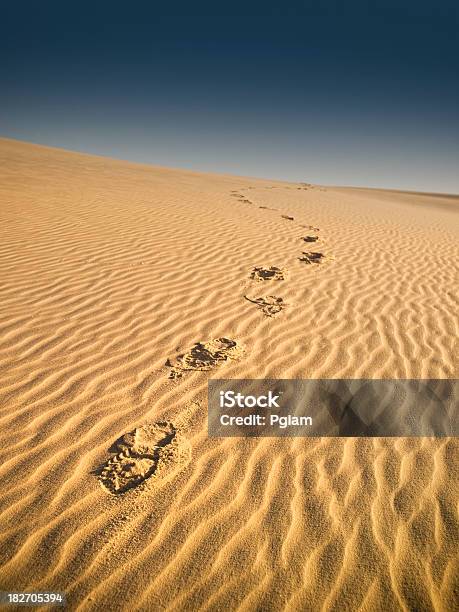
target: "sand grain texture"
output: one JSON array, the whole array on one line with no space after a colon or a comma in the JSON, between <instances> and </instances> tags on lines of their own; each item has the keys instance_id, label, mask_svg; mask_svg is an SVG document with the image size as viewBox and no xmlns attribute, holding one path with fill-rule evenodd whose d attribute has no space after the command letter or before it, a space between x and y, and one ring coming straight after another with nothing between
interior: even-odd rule
<instances>
[{"instance_id":1,"label":"sand grain texture","mask_svg":"<svg viewBox=\"0 0 459 612\"><path fill-rule=\"evenodd\" d=\"M458 446L457 439L208 439L206 428L207 378L457 378L459 217L457 198L359 189L330 188L197 173L146 166L0 140L0 581L2 589L65 591L71 610L457 610L459 583ZM170 380L171 364L196 365L190 352L195 345L226 337L245 349L233 358L215 358ZM122 478L118 495L106 490L96 469L120 453ZM245 296L274 296L289 306L276 316L264 316ZM326 265L304 265L304 231L321 239L313 251L327 254ZM166 471L154 474L160 456L168 463ZM277 280L263 278L264 270L274 270Z\"/></svg>"}]
</instances>

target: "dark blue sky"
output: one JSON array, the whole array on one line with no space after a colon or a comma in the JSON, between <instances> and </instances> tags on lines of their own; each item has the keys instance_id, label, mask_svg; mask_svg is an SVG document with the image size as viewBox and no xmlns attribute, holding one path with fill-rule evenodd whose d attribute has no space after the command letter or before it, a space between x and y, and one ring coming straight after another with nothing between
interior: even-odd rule
<instances>
[{"instance_id":1,"label":"dark blue sky","mask_svg":"<svg viewBox=\"0 0 459 612\"><path fill-rule=\"evenodd\" d=\"M176 167L333 184L364 185L459 193L459 7L457 2L353 2L253 3L247 7L171 3L167 9L156 2L40 2L19 0L2 5L0 32L0 135L131 160Z\"/></svg>"}]
</instances>

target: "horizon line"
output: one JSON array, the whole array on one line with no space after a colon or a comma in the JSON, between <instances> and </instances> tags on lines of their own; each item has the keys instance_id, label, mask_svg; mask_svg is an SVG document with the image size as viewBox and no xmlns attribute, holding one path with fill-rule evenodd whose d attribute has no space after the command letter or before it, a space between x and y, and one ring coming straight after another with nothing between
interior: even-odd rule
<instances>
[{"instance_id":1,"label":"horizon line","mask_svg":"<svg viewBox=\"0 0 459 612\"><path fill-rule=\"evenodd\" d=\"M217 176L237 177L245 180L250 179L256 180L271 181L296 185L306 183L317 186L332 189L345 189L368 190L383 191L435 197L443 197L455 199L459 197L459 193L425 191L414 189L402 189L394 187L365 186L349 184L331 184L315 183L305 179L296 181L272 177L267 177L235 174L222 171L220 172L204 170L196 170L181 166L167 166L160 164L150 162L114 157L105 154L73 149L69 149L64 146L45 144L16 137L14 138L0 134L0 140L10 141L43 148L61 151L69 154L90 156L139 166L148 166L180 172L185 172L193 174L205 174Z\"/></svg>"}]
</instances>

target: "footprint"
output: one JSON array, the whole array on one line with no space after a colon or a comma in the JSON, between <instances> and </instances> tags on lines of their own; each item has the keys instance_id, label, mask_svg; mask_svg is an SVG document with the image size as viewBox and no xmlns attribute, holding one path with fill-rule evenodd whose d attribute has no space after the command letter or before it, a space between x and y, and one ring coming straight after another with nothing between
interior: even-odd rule
<instances>
[{"instance_id":1,"label":"footprint","mask_svg":"<svg viewBox=\"0 0 459 612\"><path fill-rule=\"evenodd\" d=\"M304 242L313 243L313 242L317 242L319 238L317 237L319 236L306 236L301 238Z\"/></svg>"},{"instance_id":2,"label":"footprint","mask_svg":"<svg viewBox=\"0 0 459 612\"><path fill-rule=\"evenodd\" d=\"M245 299L253 303L257 304L264 314L269 317L273 317L277 314L283 310L286 305L282 298L270 295L264 296L265 297L251 298L245 294L244 296Z\"/></svg>"},{"instance_id":3,"label":"footprint","mask_svg":"<svg viewBox=\"0 0 459 612\"><path fill-rule=\"evenodd\" d=\"M294 217L286 215L281 215L281 217L287 220L289 220L293 221L294 219Z\"/></svg>"},{"instance_id":4,"label":"footprint","mask_svg":"<svg viewBox=\"0 0 459 612\"><path fill-rule=\"evenodd\" d=\"M172 368L168 378L175 379L182 377L184 371L207 371L213 369L222 362L230 360L237 360L243 355L244 350L236 341L223 337L217 339L213 339L205 343L198 342L187 352L177 357L174 363L168 358L166 365Z\"/></svg>"},{"instance_id":5,"label":"footprint","mask_svg":"<svg viewBox=\"0 0 459 612\"><path fill-rule=\"evenodd\" d=\"M324 262L327 258L323 253L317 252L303 252L303 256L299 258L299 260L305 263L310 264L319 264Z\"/></svg>"},{"instance_id":6,"label":"footprint","mask_svg":"<svg viewBox=\"0 0 459 612\"><path fill-rule=\"evenodd\" d=\"M286 274L286 270L274 266L268 268L258 267L253 268L250 277L251 279L259 281L275 280L277 281L281 280L285 280Z\"/></svg>"},{"instance_id":7,"label":"footprint","mask_svg":"<svg viewBox=\"0 0 459 612\"><path fill-rule=\"evenodd\" d=\"M148 423L122 436L112 448L115 454L103 465L98 474L100 484L111 494L121 494L150 478L161 480L169 479L188 464L191 458L191 446L189 442L172 422L164 422Z\"/></svg>"},{"instance_id":8,"label":"footprint","mask_svg":"<svg viewBox=\"0 0 459 612\"><path fill-rule=\"evenodd\" d=\"M230 196L237 198L239 202L252 204L253 203L242 194L236 191L231 191L230 194Z\"/></svg>"},{"instance_id":9,"label":"footprint","mask_svg":"<svg viewBox=\"0 0 459 612\"><path fill-rule=\"evenodd\" d=\"M321 230L320 229L311 225L302 225L299 227L302 227L309 230L317 232Z\"/></svg>"}]
</instances>

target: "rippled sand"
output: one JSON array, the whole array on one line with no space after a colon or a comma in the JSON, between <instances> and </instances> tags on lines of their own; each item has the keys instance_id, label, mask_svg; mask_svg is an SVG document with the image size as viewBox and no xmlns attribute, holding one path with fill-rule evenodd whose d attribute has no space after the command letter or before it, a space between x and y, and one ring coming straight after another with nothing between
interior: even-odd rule
<instances>
[{"instance_id":1,"label":"rippled sand","mask_svg":"<svg viewBox=\"0 0 459 612\"><path fill-rule=\"evenodd\" d=\"M457 439L208 439L206 426L207 378L457 378L459 217L458 198L374 190L334 188L186 172L83 155L0 139L0 589L65 591L71 609L104 610L452 610L457 606L459 566L458 486L459 458Z\"/></svg>"}]
</instances>

